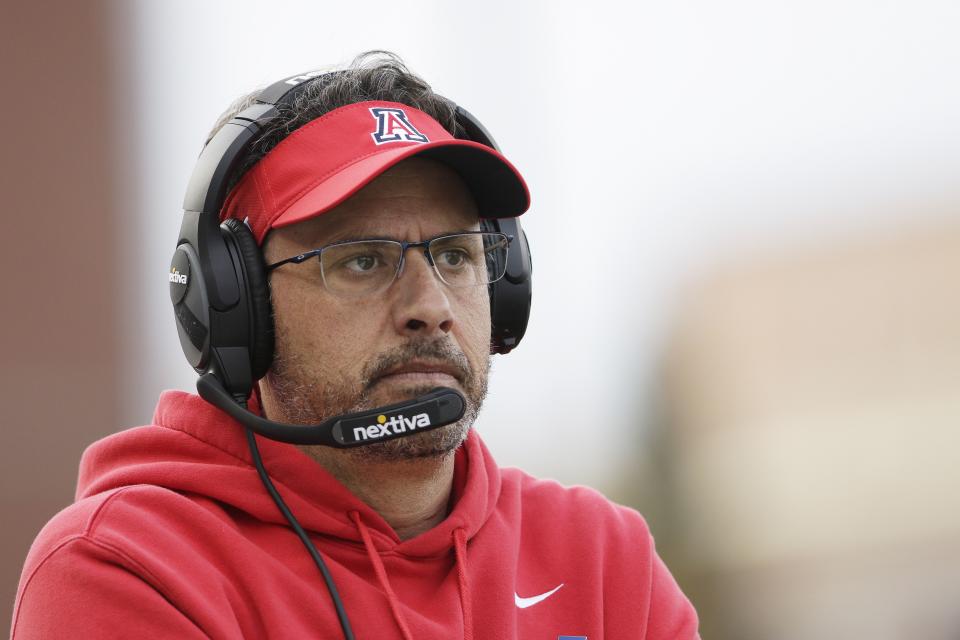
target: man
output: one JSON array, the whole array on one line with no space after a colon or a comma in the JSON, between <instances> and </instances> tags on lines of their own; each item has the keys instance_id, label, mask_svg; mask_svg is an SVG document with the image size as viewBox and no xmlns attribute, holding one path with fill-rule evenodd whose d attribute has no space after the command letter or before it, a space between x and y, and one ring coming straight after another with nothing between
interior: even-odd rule
<instances>
[{"instance_id":1,"label":"man","mask_svg":"<svg viewBox=\"0 0 960 640\"><path fill-rule=\"evenodd\" d=\"M408 401L438 386L463 395L463 417L437 429L426 413L400 418L402 436L349 448L312 444L288 444L243 433L256 420L182 392L163 393L151 426L125 431L95 444L83 455L76 503L56 516L41 533L30 552L20 584L12 634L17 638L97 637L256 638L697 638L696 614L654 551L652 538L640 515L581 487L570 489L498 467L471 426L486 393L492 333L489 288L499 282L512 239L481 224L481 218L520 215L528 206L526 187L517 171L494 150L452 138L458 127L453 106L388 54L362 56L349 69L315 78L253 144L220 211L228 234L249 235L248 253L263 252L275 338L268 370L248 402L271 423L316 425L345 414ZM175 302L198 277L199 261L171 271ZM386 408L376 424L359 428L356 439L387 433ZM177 306L182 335L189 344L194 319ZM218 129L253 101L247 98L222 119ZM256 270L248 255L234 264L241 273ZM219 370L217 385L236 384Z\"/></svg>"}]
</instances>

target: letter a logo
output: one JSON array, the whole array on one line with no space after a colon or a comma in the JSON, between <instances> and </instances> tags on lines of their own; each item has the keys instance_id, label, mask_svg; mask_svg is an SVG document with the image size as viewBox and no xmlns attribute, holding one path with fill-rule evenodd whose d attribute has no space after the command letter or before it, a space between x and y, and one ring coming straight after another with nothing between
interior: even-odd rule
<instances>
[{"instance_id":1,"label":"letter a logo","mask_svg":"<svg viewBox=\"0 0 960 640\"><path fill-rule=\"evenodd\" d=\"M398 108L379 108L369 108L377 123L377 130L371 134L377 145L391 142L408 141L422 143L429 142L428 138L417 130L412 124L403 110Z\"/></svg>"}]
</instances>

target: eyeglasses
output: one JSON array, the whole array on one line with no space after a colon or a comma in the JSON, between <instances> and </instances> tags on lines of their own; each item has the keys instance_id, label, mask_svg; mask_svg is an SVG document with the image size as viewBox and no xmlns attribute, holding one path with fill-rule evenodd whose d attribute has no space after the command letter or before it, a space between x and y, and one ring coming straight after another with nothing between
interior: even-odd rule
<instances>
[{"instance_id":1,"label":"eyeglasses","mask_svg":"<svg viewBox=\"0 0 960 640\"><path fill-rule=\"evenodd\" d=\"M480 232L463 232L438 236L421 242L413 242L379 239L338 242L268 265L266 270L271 271L287 263L301 264L317 256L321 280L329 291L340 296L351 297L373 294L387 289L402 272L407 248L423 247L425 258L443 282L452 287L486 286L502 278L506 269L508 248L514 237L502 233Z\"/></svg>"}]
</instances>

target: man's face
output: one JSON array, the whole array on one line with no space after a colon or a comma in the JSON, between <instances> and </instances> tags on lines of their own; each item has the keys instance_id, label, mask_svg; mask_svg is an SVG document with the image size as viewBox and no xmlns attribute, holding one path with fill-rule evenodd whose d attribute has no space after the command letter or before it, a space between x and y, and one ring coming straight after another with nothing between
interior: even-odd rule
<instances>
[{"instance_id":1,"label":"man's face","mask_svg":"<svg viewBox=\"0 0 960 640\"><path fill-rule=\"evenodd\" d=\"M449 453L461 443L476 416L485 394L489 365L490 323L487 287L452 288L442 282L425 259L422 247L407 250L402 273L386 291L357 298L342 297L328 291L322 282L318 259L283 266L271 273L271 291L277 333L274 364L262 384L265 408L273 419L302 424L317 423L332 416L409 399L438 386L453 387L467 398L466 417L454 425L360 448L355 454L372 459L392 460L439 456ZM267 264L338 241L374 238L420 241L451 232L479 229L476 204L458 175L444 165L416 157L397 164L333 210L315 218L271 232L263 248Z\"/></svg>"}]
</instances>

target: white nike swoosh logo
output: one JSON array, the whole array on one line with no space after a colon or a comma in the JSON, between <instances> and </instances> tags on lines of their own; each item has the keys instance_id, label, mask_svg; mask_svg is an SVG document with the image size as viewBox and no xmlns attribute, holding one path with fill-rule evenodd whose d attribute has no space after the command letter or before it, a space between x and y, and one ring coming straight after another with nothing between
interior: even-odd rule
<instances>
[{"instance_id":1,"label":"white nike swoosh logo","mask_svg":"<svg viewBox=\"0 0 960 640\"><path fill-rule=\"evenodd\" d=\"M544 600L552 595L565 585L562 583L553 589L542 594L530 597L522 597L515 593L515 603L518 608L524 609L534 605Z\"/></svg>"}]
</instances>

